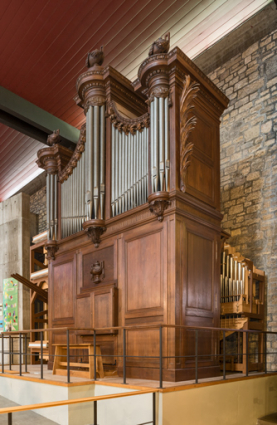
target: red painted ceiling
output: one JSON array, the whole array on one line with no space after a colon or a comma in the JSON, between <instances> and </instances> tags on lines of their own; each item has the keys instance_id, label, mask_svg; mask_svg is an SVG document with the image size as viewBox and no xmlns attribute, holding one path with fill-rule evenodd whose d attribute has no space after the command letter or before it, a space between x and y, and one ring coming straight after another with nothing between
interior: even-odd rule
<instances>
[{"instance_id":1,"label":"red painted ceiling","mask_svg":"<svg viewBox=\"0 0 277 425\"><path fill-rule=\"evenodd\" d=\"M76 94L75 83L79 74L85 70L85 59L88 52L103 45L105 52L105 65L110 64L129 78L134 79L139 65L146 56L152 42L170 29L171 35L171 48L178 44L191 58L195 56L270 1L269 0L103 0L0 0L0 85L79 129L84 121L83 111L75 105L73 98ZM23 177L35 169L32 163L34 155L40 144L1 125L0 130L0 150L4 154L0 159L0 201L6 198L7 194L12 192L12 186L17 187ZM25 168L16 162L26 157Z\"/></svg>"}]
</instances>

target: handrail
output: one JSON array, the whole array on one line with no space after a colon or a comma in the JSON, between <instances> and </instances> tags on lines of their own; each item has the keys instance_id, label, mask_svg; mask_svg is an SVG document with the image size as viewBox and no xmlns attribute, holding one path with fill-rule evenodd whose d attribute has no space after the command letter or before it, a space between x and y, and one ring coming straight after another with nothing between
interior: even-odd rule
<instances>
[{"instance_id":1,"label":"handrail","mask_svg":"<svg viewBox=\"0 0 277 425\"><path fill-rule=\"evenodd\" d=\"M114 330L119 331L117 330L122 330L151 329L170 328L185 329L189 330L225 331L229 331L251 333L256 333L277 334L277 332L270 331L239 329L228 328L208 327L191 326L181 325L155 324L157 325L135 325L111 327L99 328L86 328L66 327L48 328L43 330L48 332L53 331L87 331L96 332ZM31 330L12 331L8 331L2 332L2 334L9 335L21 334L30 333L36 333L41 331L41 329L29 329Z\"/></svg>"},{"instance_id":2,"label":"handrail","mask_svg":"<svg viewBox=\"0 0 277 425\"><path fill-rule=\"evenodd\" d=\"M0 408L0 414L14 413L24 411L33 410L52 407L58 407L60 406L76 404L97 401L112 399L138 395L151 394L155 393L159 391L158 389L153 389L151 390L142 390L125 393L105 395L103 396L97 396L77 399L69 400L65 400L52 402L48 402L29 405L20 406L16 406L5 408Z\"/></svg>"}]
</instances>

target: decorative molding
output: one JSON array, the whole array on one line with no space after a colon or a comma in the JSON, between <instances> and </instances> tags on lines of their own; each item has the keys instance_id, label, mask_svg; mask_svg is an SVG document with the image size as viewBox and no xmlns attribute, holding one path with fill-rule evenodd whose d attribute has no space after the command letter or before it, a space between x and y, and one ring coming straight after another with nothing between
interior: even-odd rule
<instances>
[{"instance_id":1,"label":"decorative molding","mask_svg":"<svg viewBox=\"0 0 277 425\"><path fill-rule=\"evenodd\" d=\"M104 261L101 262L101 263L97 260L91 267L91 272L90 270L91 278L95 284L97 284L101 283L101 281L105 276Z\"/></svg>"},{"instance_id":2,"label":"decorative molding","mask_svg":"<svg viewBox=\"0 0 277 425\"><path fill-rule=\"evenodd\" d=\"M186 170L190 164L190 160L189 160L193 150L193 143L187 143L188 138L191 131L195 128L196 122L196 117L192 115L189 119L189 114L190 114L194 106L192 102L196 95L199 90L199 84L191 81L188 74L184 83L184 88L182 93L180 102L181 106L180 117L180 170L182 184L181 185L181 191L185 193L185 184Z\"/></svg>"},{"instance_id":3,"label":"decorative molding","mask_svg":"<svg viewBox=\"0 0 277 425\"><path fill-rule=\"evenodd\" d=\"M145 108L145 103L139 98L131 94L130 91L125 89L124 86L122 86L118 84L113 81L111 81L108 83L116 89L120 91L124 96L129 98L141 107Z\"/></svg>"},{"instance_id":4,"label":"decorative molding","mask_svg":"<svg viewBox=\"0 0 277 425\"><path fill-rule=\"evenodd\" d=\"M83 124L81 128L80 133L79 139L74 152L73 153L71 158L65 168L59 172L59 181L62 183L72 174L73 170L77 165L78 161L80 160L81 156L85 149L86 135L86 124Z\"/></svg>"},{"instance_id":5,"label":"decorative molding","mask_svg":"<svg viewBox=\"0 0 277 425\"><path fill-rule=\"evenodd\" d=\"M106 231L106 228L104 220L96 219L90 219L92 220L85 221L83 224L83 228L86 232L88 237L91 239L94 244L96 248L98 248L100 243L100 238L102 234Z\"/></svg>"},{"instance_id":6,"label":"decorative molding","mask_svg":"<svg viewBox=\"0 0 277 425\"><path fill-rule=\"evenodd\" d=\"M197 66L179 47L175 47L175 48L171 50L168 54L168 58L169 60L172 56L176 55L180 57L194 70L196 71L201 78L207 82L209 86L213 88L213 89L219 96L224 104L228 105L229 101L229 100L224 94Z\"/></svg>"},{"instance_id":7,"label":"decorative molding","mask_svg":"<svg viewBox=\"0 0 277 425\"><path fill-rule=\"evenodd\" d=\"M85 114L86 114L90 106L101 106L105 104L106 102L106 97L104 96L98 95L95 96L89 97L88 101L84 103L84 110Z\"/></svg>"},{"instance_id":8,"label":"decorative molding","mask_svg":"<svg viewBox=\"0 0 277 425\"><path fill-rule=\"evenodd\" d=\"M49 240L45 242L45 248L47 252L47 259L50 260L55 260L55 255L56 253L59 249L58 245L56 240Z\"/></svg>"},{"instance_id":9,"label":"decorative molding","mask_svg":"<svg viewBox=\"0 0 277 425\"><path fill-rule=\"evenodd\" d=\"M150 117L148 112L140 117L131 119L122 116L117 109L116 105L112 100L108 105L108 116L110 117L111 121L115 128L117 128L121 133L122 131L126 134L130 134L128 133L134 134L138 131L142 131L144 127L149 128L150 124Z\"/></svg>"},{"instance_id":10,"label":"decorative molding","mask_svg":"<svg viewBox=\"0 0 277 425\"><path fill-rule=\"evenodd\" d=\"M161 192L156 192L151 194L148 198L149 208L150 212L156 215L158 219L158 221L162 222L163 220L164 211L168 208L171 202L170 203L169 197L169 193L164 191L159 191Z\"/></svg>"},{"instance_id":11,"label":"decorative molding","mask_svg":"<svg viewBox=\"0 0 277 425\"><path fill-rule=\"evenodd\" d=\"M170 45L170 32L169 32L165 34L165 38L158 38L152 45L149 51L149 57L151 57L151 56L163 53L168 53Z\"/></svg>"},{"instance_id":12,"label":"decorative molding","mask_svg":"<svg viewBox=\"0 0 277 425\"><path fill-rule=\"evenodd\" d=\"M47 174L56 174L61 173L63 169L70 160L72 156L72 151L58 144L53 144L55 145L40 149L37 153L38 158L36 162L39 167L45 170Z\"/></svg>"}]
</instances>

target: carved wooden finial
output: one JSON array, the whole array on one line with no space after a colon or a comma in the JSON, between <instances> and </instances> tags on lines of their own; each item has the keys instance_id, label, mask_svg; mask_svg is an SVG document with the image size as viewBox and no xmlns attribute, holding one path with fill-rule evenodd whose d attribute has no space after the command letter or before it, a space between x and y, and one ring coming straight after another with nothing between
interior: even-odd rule
<instances>
[{"instance_id":1,"label":"carved wooden finial","mask_svg":"<svg viewBox=\"0 0 277 425\"><path fill-rule=\"evenodd\" d=\"M180 103L181 107L180 115L181 119L180 127L181 131L180 156L180 170L182 182L181 189L182 192L185 192L185 178L187 169L190 164L190 160L189 160L193 150L193 143L187 143L188 138L190 133L194 128L196 124L196 117L194 116L188 117L191 111L194 106L192 102L196 95L199 90L199 84L195 83L191 83L190 76L188 75L185 81Z\"/></svg>"},{"instance_id":2,"label":"carved wooden finial","mask_svg":"<svg viewBox=\"0 0 277 425\"><path fill-rule=\"evenodd\" d=\"M100 66L103 64L104 58L104 47L102 46L101 45L100 50L96 49L93 51L88 53L88 55L86 61L86 65L89 69L90 68L96 65Z\"/></svg>"},{"instance_id":3,"label":"carved wooden finial","mask_svg":"<svg viewBox=\"0 0 277 425\"><path fill-rule=\"evenodd\" d=\"M168 53L170 45L170 32L169 32L165 34L165 38L158 38L152 45L149 51L149 56L152 56L156 54L164 53Z\"/></svg>"},{"instance_id":4,"label":"carved wooden finial","mask_svg":"<svg viewBox=\"0 0 277 425\"><path fill-rule=\"evenodd\" d=\"M56 130L54 130L52 134L50 134L47 138L47 143L50 147L51 146L55 145L59 143L61 139L60 134L60 130L58 129Z\"/></svg>"}]
</instances>

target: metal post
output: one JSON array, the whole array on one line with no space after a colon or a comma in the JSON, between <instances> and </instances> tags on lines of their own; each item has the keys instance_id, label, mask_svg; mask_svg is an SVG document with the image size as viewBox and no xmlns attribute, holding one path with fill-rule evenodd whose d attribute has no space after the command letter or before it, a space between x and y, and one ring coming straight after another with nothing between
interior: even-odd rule
<instances>
[{"instance_id":1,"label":"metal post","mask_svg":"<svg viewBox=\"0 0 277 425\"><path fill-rule=\"evenodd\" d=\"M9 334L9 370L12 370L12 363L11 359L12 361L11 356L12 355L11 352L12 352L11 347L11 337Z\"/></svg>"},{"instance_id":2,"label":"metal post","mask_svg":"<svg viewBox=\"0 0 277 425\"><path fill-rule=\"evenodd\" d=\"M94 378L95 382L97 380L96 365L96 359L97 361L96 352L96 332L94 329Z\"/></svg>"},{"instance_id":3,"label":"metal post","mask_svg":"<svg viewBox=\"0 0 277 425\"><path fill-rule=\"evenodd\" d=\"M4 375L4 337L3 332L1 336L2 338L2 372Z\"/></svg>"},{"instance_id":4,"label":"metal post","mask_svg":"<svg viewBox=\"0 0 277 425\"><path fill-rule=\"evenodd\" d=\"M246 336L246 376L248 376L248 349L249 335L247 331Z\"/></svg>"},{"instance_id":5,"label":"metal post","mask_svg":"<svg viewBox=\"0 0 277 425\"><path fill-rule=\"evenodd\" d=\"M69 349L70 351L69 344L69 331L67 328L67 334L66 332L67 338L67 383L70 383L70 356Z\"/></svg>"},{"instance_id":6,"label":"metal post","mask_svg":"<svg viewBox=\"0 0 277 425\"><path fill-rule=\"evenodd\" d=\"M12 413L8 413L8 425L12 425Z\"/></svg>"},{"instance_id":7,"label":"metal post","mask_svg":"<svg viewBox=\"0 0 277 425\"><path fill-rule=\"evenodd\" d=\"M195 330L195 382L197 385L198 381L198 330Z\"/></svg>"},{"instance_id":8,"label":"metal post","mask_svg":"<svg viewBox=\"0 0 277 425\"><path fill-rule=\"evenodd\" d=\"M159 388L162 388L163 378L163 360L162 343L163 345L162 338L162 331L163 329L161 325L159 330L160 334L160 346L159 359L160 377L160 384Z\"/></svg>"},{"instance_id":9,"label":"metal post","mask_svg":"<svg viewBox=\"0 0 277 425\"><path fill-rule=\"evenodd\" d=\"M157 393L153 393L153 425L156 425L156 396L155 398L156 394Z\"/></svg>"},{"instance_id":10,"label":"metal post","mask_svg":"<svg viewBox=\"0 0 277 425\"><path fill-rule=\"evenodd\" d=\"M223 380L227 379L226 378L226 338L225 331L223 331Z\"/></svg>"},{"instance_id":11,"label":"metal post","mask_svg":"<svg viewBox=\"0 0 277 425\"><path fill-rule=\"evenodd\" d=\"M41 331L40 334L40 340L41 344L40 351L41 363L40 361L41 369L41 379L43 379L43 331Z\"/></svg>"},{"instance_id":12,"label":"metal post","mask_svg":"<svg viewBox=\"0 0 277 425\"><path fill-rule=\"evenodd\" d=\"M126 384L126 329L123 329L123 383Z\"/></svg>"},{"instance_id":13,"label":"metal post","mask_svg":"<svg viewBox=\"0 0 277 425\"><path fill-rule=\"evenodd\" d=\"M27 334L25 334L25 371L27 374Z\"/></svg>"},{"instance_id":14,"label":"metal post","mask_svg":"<svg viewBox=\"0 0 277 425\"><path fill-rule=\"evenodd\" d=\"M95 400L94 403L94 425L97 425L97 400Z\"/></svg>"},{"instance_id":15,"label":"metal post","mask_svg":"<svg viewBox=\"0 0 277 425\"><path fill-rule=\"evenodd\" d=\"M262 334L264 335L264 353L265 373L267 373L267 335L266 333Z\"/></svg>"},{"instance_id":16,"label":"metal post","mask_svg":"<svg viewBox=\"0 0 277 425\"><path fill-rule=\"evenodd\" d=\"M14 340L15 339L11 338L11 342L12 350L11 349L12 355L12 365L14 362L14 357L13 350L14 342L13 344Z\"/></svg>"},{"instance_id":17,"label":"metal post","mask_svg":"<svg viewBox=\"0 0 277 425\"><path fill-rule=\"evenodd\" d=\"M22 376L22 356L21 358L22 354L22 336L20 332L19 337L19 375Z\"/></svg>"}]
</instances>

